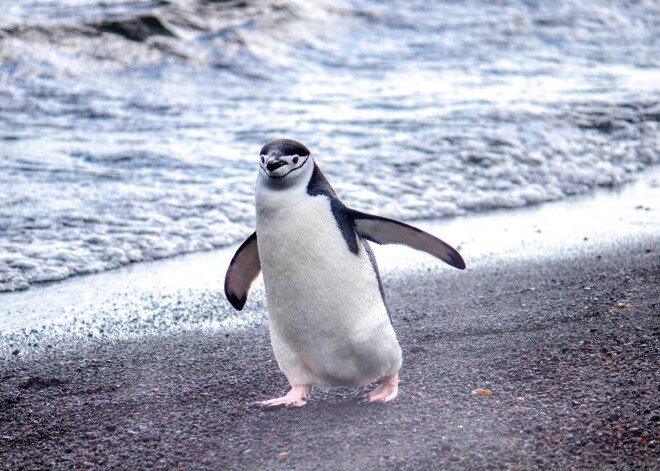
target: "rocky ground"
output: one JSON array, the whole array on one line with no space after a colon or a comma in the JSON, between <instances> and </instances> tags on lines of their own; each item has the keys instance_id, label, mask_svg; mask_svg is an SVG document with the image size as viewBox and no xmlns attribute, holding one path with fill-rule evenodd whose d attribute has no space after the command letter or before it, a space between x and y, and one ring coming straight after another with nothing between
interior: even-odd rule
<instances>
[{"instance_id":1,"label":"rocky ground","mask_svg":"<svg viewBox=\"0 0 660 471\"><path fill-rule=\"evenodd\" d=\"M429 273L419 270L386 278L386 288L404 355L397 401L379 406L357 403L365 389L314 390L304 409L267 412L250 406L252 402L284 393L288 387L273 358L265 323L226 331L201 328L118 340L94 339L27 353L21 350L0 360L0 469L524 469L657 469L659 465L660 417L658 370L660 363L660 263L657 239L630 243L568 259L492 263L462 272L445 270Z\"/></svg>"}]
</instances>

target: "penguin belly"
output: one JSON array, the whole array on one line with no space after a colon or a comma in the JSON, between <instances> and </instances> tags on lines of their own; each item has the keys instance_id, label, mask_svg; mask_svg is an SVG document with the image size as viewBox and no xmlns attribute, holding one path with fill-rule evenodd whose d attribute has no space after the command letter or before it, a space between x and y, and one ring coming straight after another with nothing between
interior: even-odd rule
<instances>
[{"instance_id":1,"label":"penguin belly","mask_svg":"<svg viewBox=\"0 0 660 471\"><path fill-rule=\"evenodd\" d=\"M292 385L302 384L328 387L335 386L362 386L382 376L395 374L401 366L401 350L391 323L387 308L379 290L379 279L362 240L358 238L359 251L357 255L350 251L331 211L329 200L322 196L309 196L288 198L281 192L277 196L270 194L266 202L257 200L257 240L266 293L271 341L278 364Z\"/></svg>"}]
</instances>

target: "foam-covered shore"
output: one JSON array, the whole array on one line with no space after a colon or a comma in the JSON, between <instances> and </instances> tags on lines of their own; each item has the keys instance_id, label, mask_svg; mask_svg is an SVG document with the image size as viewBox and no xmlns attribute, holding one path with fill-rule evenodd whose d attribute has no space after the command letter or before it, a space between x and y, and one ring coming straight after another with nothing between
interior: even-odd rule
<instances>
[{"instance_id":1,"label":"foam-covered shore","mask_svg":"<svg viewBox=\"0 0 660 471\"><path fill-rule=\"evenodd\" d=\"M144 278L147 270L178 273L165 265L194 266L183 259L144 265L136 272L93 275L41 288L45 301L31 303L36 317L61 312L60 327L3 335L0 362L0 454L4 468L195 469L446 469L509 468L650 469L656 467L660 422L656 401L660 321L658 314L660 271L658 220L651 200L638 200L643 191L632 198L620 195L622 208L606 197L611 219L590 230L588 225L565 226L552 216L558 205L517 213L528 223L510 225L508 250L495 236L506 231L508 215L479 222L487 230L465 236L463 251L470 267L464 272L441 268L439 264L382 257L385 287L404 354L399 397L389 405L359 405L356 400L363 389L314 390L305 408L268 413L249 407L251 402L285 392L287 385L272 356L259 287L248 304L248 324L222 324L229 319L221 292L223 265L202 273L187 270L172 279L162 274ZM71 297L83 283L94 285L97 277L106 289ZM31 293L15 293L9 312L30 312L18 299ZM476 241L492 237L493 245L474 258ZM77 303L95 312L77 312L77 323L66 315ZM592 213L585 201L581 209L574 205L573 218ZM607 225L628 227L605 238ZM491 395L471 395L476 388L491 391ZM210 263L221 260L208 253ZM125 325L113 332L110 325ZM465 220L464 228L477 228Z\"/></svg>"},{"instance_id":2,"label":"foam-covered shore","mask_svg":"<svg viewBox=\"0 0 660 471\"><path fill-rule=\"evenodd\" d=\"M112 338L200 327L222 329L263 321L265 317L265 302L261 280L255 286L245 311L237 314L223 297L222 288L225 271L236 247L228 248L128 266L112 271L80 277L34 287L30 290L12 293L0 293L0 331L5 339L20 339L25 333L45 331L52 335L96 336ZM409 221L435 234L460 250L470 269L507 260L520 260L565 258L607 250L611 247L653 238L660 233L660 219L655 206L660 199L660 168L652 168L635 183L616 190L601 190L595 194L540 206L432 221ZM413 272L426 271L451 274L452 269L427 255L399 246L376 246L372 243L385 281Z\"/></svg>"},{"instance_id":3,"label":"foam-covered shore","mask_svg":"<svg viewBox=\"0 0 660 471\"><path fill-rule=\"evenodd\" d=\"M564 0L539 4L523 0L454 2L252 0L237 2L187 1L26 0L12 3L0 18L0 256L0 292L27 289L37 284L113 269L126 265L235 244L254 224L253 199L258 149L272 138L293 137L308 146L342 199L350 206L401 219L430 219L539 204L629 183L660 159L660 57L657 53L660 6L657 2L584 2Z\"/></svg>"}]
</instances>

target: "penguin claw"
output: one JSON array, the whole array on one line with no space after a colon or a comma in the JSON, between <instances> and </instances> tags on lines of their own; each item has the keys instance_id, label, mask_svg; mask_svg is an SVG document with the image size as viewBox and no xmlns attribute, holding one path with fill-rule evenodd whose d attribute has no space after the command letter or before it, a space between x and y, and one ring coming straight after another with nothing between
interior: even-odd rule
<instances>
[{"instance_id":1,"label":"penguin claw","mask_svg":"<svg viewBox=\"0 0 660 471\"><path fill-rule=\"evenodd\" d=\"M296 385L284 396L278 398L256 402L255 405L259 407L263 410L269 410L267 411L276 410L282 408L296 408L304 406L307 402L307 395L311 389L311 386L301 385Z\"/></svg>"},{"instance_id":2,"label":"penguin claw","mask_svg":"<svg viewBox=\"0 0 660 471\"><path fill-rule=\"evenodd\" d=\"M306 401L302 399L300 400L290 400L285 395L285 397L264 401L262 401L255 403L260 409L268 411L273 411L284 408L288 409L301 407L305 405Z\"/></svg>"},{"instance_id":3,"label":"penguin claw","mask_svg":"<svg viewBox=\"0 0 660 471\"><path fill-rule=\"evenodd\" d=\"M276 410L284 406L284 404L266 404L267 401L258 401L250 404L250 407L257 409L268 410Z\"/></svg>"},{"instance_id":4,"label":"penguin claw","mask_svg":"<svg viewBox=\"0 0 660 471\"><path fill-rule=\"evenodd\" d=\"M379 386L365 395L363 401L366 399L366 402L371 403L383 403L388 402L396 398L398 393L398 374L383 377Z\"/></svg>"}]
</instances>

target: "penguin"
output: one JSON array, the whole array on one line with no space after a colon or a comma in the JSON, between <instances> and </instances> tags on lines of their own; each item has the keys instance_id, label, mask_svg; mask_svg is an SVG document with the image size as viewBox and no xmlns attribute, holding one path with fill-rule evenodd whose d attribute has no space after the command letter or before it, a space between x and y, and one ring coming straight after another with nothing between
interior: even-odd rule
<instances>
[{"instance_id":1,"label":"penguin","mask_svg":"<svg viewBox=\"0 0 660 471\"><path fill-rule=\"evenodd\" d=\"M312 387L361 387L380 379L380 384L361 398L366 402L389 402L398 395L398 375L402 362L402 353L393 327L376 261L369 244L404 244L414 249L426 252L459 269L466 269L465 261L456 250L431 234L399 221L350 209L340 200L305 145L291 139L275 139L262 147L259 158L260 167L256 184L256 229L237 250L227 270L224 288L227 299L236 310L242 310L247 300L251 285L258 275L263 272L271 341L276 361L292 387L286 395L255 403L262 408L304 407Z\"/></svg>"}]
</instances>

